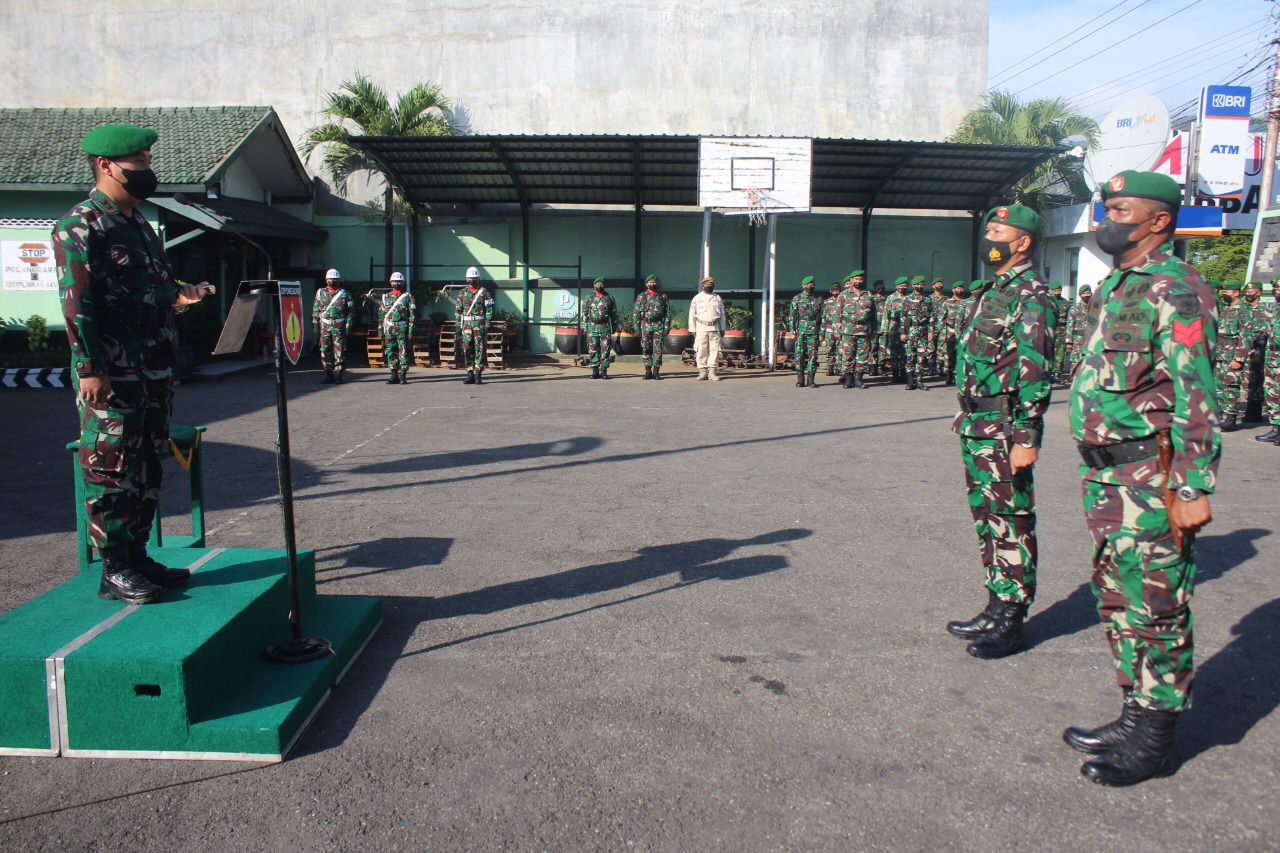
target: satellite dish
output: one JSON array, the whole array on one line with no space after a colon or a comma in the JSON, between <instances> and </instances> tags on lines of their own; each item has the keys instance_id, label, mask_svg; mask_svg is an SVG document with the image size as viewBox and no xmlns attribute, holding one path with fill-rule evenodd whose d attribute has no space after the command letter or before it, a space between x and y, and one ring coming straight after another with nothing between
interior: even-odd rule
<instances>
[{"instance_id":1,"label":"satellite dish","mask_svg":"<svg viewBox=\"0 0 1280 853\"><path fill-rule=\"evenodd\" d=\"M1113 109L1100 125L1099 144L1088 151L1084 164L1084 173L1091 190L1120 172L1126 170L1149 170L1161 155L1168 139L1170 124L1168 111L1163 101L1154 96L1144 95L1126 100Z\"/></svg>"}]
</instances>

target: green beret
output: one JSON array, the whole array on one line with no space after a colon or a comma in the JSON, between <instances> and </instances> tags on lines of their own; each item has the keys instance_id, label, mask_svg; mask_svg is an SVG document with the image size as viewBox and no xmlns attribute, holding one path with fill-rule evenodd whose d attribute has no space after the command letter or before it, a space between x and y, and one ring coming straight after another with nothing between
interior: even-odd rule
<instances>
[{"instance_id":1,"label":"green beret","mask_svg":"<svg viewBox=\"0 0 1280 853\"><path fill-rule=\"evenodd\" d=\"M939 276L934 278L930 284L941 284L945 283L943 277Z\"/></svg>"},{"instance_id":2,"label":"green beret","mask_svg":"<svg viewBox=\"0 0 1280 853\"><path fill-rule=\"evenodd\" d=\"M923 275L917 275L910 279L910 285L922 284L926 281Z\"/></svg>"},{"instance_id":3,"label":"green beret","mask_svg":"<svg viewBox=\"0 0 1280 853\"><path fill-rule=\"evenodd\" d=\"M1049 287L1050 290L1057 289L1062 289L1063 285L1061 281L1054 280L1050 282Z\"/></svg>"},{"instance_id":4,"label":"green beret","mask_svg":"<svg viewBox=\"0 0 1280 853\"><path fill-rule=\"evenodd\" d=\"M985 216L983 222L984 226L993 220L1001 224L1013 226L1029 233L1035 238L1039 238L1043 232L1043 221L1040 215L1032 208L1019 204L1011 204L992 208Z\"/></svg>"},{"instance_id":5,"label":"green beret","mask_svg":"<svg viewBox=\"0 0 1280 853\"><path fill-rule=\"evenodd\" d=\"M854 269L846 278L846 280L854 278L854 277L863 276L865 277L867 271L860 269Z\"/></svg>"},{"instance_id":6,"label":"green beret","mask_svg":"<svg viewBox=\"0 0 1280 853\"><path fill-rule=\"evenodd\" d=\"M1262 283L1254 281L1246 283L1245 288L1253 288L1261 290L1263 289Z\"/></svg>"},{"instance_id":7,"label":"green beret","mask_svg":"<svg viewBox=\"0 0 1280 853\"><path fill-rule=\"evenodd\" d=\"M81 142L81 149L85 154L111 158L131 155L151 148L157 138L157 133L153 130L129 124L107 124L96 128L85 135Z\"/></svg>"},{"instance_id":8,"label":"green beret","mask_svg":"<svg viewBox=\"0 0 1280 853\"><path fill-rule=\"evenodd\" d=\"M593 284L600 284L605 282L605 276L599 276L594 279Z\"/></svg>"},{"instance_id":9,"label":"green beret","mask_svg":"<svg viewBox=\"0 0 1280 853\"><path fill-rule=\"evenodd\" d=\"M652 281L654 282L658 281L658 276L651 274L645 278L644 283L647 283Z\"/></svg>"},{"instance_id":10,"label":"green beret","mask_svg":"<svg viewBox=\"0 0 1280 853\"><path fill-rule=\"evenodd\" d=\"M1111 198L1124 197L1133 197L1149 199L1163 202L1176 209L1181 205L1182 191L1176 181L1170 176L1148 172L1132 170L1127 170L1117 174L1099 188L1103 202Z\"/></svg>"},{"instance_id":11,"label":"green beret","mask_svg":"<svg viewBox=\"0 0 1280 853\"><path fill-rule=\"evenodd\" d=\"M951 289L962 288L968 288L964 281L956 281L951 284Z\"/></svg>"},{"instance_id":12,"label":"green beret","mask_svg":"<svg viewBox=\"0 0 1280 853\"><path fill-rule=\"evenodd\" d=\"M908 284L910 279L906 276L899 276L894 283L895 287L899 285Z\"/></svg>"},{"instance_id":13,"label":"green beret","mask_svg":"<svg viewBox=\"0 0 1280 853\"><path fill-rule=\"evenodd\" d=\"M830 290L838 290L842 289L842 282L833 282L830 286Z\"/></svg>"},{"instance_id":14,"label":"green beret","mask_svg":"<svg viewBox=\"0 0 1280 853\"><path fill-rule=\"evenodd\" d=\"M1079 294L1091 294L1093 290L1091 286L1086 284L1079 288Z\"/></svg>"},{"instance_id":15,"label":"green beret","mask_svg":"<svg viewBox=\"0 0 1280 853\"><path fill-rule=\"evenodd\" d=\"M969 286L969 290L972 292L977 290L981 288L985 283L985 279L977 279L970 282Z\"/></svg>"},{"instance_id":16,"label":"green beret","mask_svg":"<svg viewBox=\"0 0 1280 853\"><path fill-rule=\"evenodd\" d=\"M1222 281L1219 286L1219 290L1225 290L1229 291L1234 290L1241 290L1243 284L1238 280L1231 279L1231 280Z\"/></svg>"},{"instance_id":17,"label":"green beret","mask_svg":"<svg viewBox=\"0 0 1280 853\"><path fill-rule=\"evenodd\" d=\"M800 284L804 285L813 284L815 283L815 277L811 275L803 277Z\"/></svg>"}]
</instances>

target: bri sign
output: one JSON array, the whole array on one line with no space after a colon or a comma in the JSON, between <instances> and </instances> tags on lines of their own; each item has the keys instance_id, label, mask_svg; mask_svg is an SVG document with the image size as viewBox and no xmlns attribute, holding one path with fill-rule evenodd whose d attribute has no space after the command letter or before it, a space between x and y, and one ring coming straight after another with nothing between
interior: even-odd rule
<instances>
[{"instance_id":1,"label":"bri sign","mask_svg":"<svg viewBox=\"0 0 1280 853\"><path fill-rule=\"evenodd\" d=\"M1251 88L1236 86L1208 86L1202 92L1200 100L1199 121L1198 165L1194 193L1196 200L1211 200L1219 202L1229 199L1239 200L1244 195L1246 162L1252 150L1249 123L1251 103Z\"/></svg>"}]
</instances>

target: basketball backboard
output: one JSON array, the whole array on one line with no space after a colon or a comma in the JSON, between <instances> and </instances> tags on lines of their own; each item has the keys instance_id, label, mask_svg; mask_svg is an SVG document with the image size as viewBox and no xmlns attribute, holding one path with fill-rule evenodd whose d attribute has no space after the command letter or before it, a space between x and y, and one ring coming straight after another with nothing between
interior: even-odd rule
<instances>
[{"instance_id":1,"label":"basketball backboard","mask_svg":"<svg viewBox=\"0 0 1280 853\"><path fill-rule=\"evenodd\" d=\"M767 213L806 212L810 209L810 194L812 171L812 140L805 138L740 138L702 137L699 143L699 206L728 214L747 214L762 210Z\"/></svg>"}]
</instances>

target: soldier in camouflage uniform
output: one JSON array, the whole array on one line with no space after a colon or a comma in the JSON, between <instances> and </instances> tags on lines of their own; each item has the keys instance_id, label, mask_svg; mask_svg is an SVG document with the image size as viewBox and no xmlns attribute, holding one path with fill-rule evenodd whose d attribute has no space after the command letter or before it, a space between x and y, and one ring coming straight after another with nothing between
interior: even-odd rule
<instances>
[{"instance_id":1,"label":"soldier in camouflage uniform","mask_svg":"<svg viewBox=\"0 0 1280 853\"><path fill-rule=\"evenodd\" d=\"M874 301L870 293L865 291L865 271L855 269L848 278L849 286L837 301L835 322L842 342L842 385L846 388L866 388L863 377L873 358L872 343L876 333L876 319Z\"/></svg>"},{"instance_id":2,"label":"soldier in camouflage uniform","mask_svg":"<svg viewBox=\"0 0 1280 853\"><path fill-rule=\"evenodd\" d=\"M899 276L895 281L895 292L886 297L881 315L880 337L881 364L889 370L893 381L900 381L905 376L905 353L901 339L902 317L902 302L906 299L910 280L907 276Z\"/></svg>"},{"instance_id":3,"label":"soldier in camouflage uniform","mask_svg":"<svg viewBox=\"0 0 1280 853\"><path fill-rule=\"evenodd\" d=\"M453 303L457 318L458 340L465 365L468 371L464 384L483 385L482 375L486 360L486 336L493 316L495 301L487 289L480 284L478 268L472 267L466 271L466 287L459 290L454 298Z\"/></svg>"},{"instance_id":4,"label":"soldier in camouflage uniform","mask_svg":"<svg viewBox=\"0 0 1280 853\"><path fill-rule=\"evenodd\" d=\"M1065 369L1068 377L1070 377L1084 341L1085 328L1092 296L1092 288L1088 285L1083 285L1079 290L1079 298L1069 309L1065 328L1066 344Z\"/></svg>"},{"instance_id":5,"label":"soldier in camouflage uniform","mask_svg":"<svg viewBox=\"0 0 1280 853\"><path fill-rule=\"evenodd\" d=\"M168 444L176 347L175 311L197 302L210 286L179 283L164 253L164 246L136 206L154 192L158 181L149 164L156 132L131 125L104 125L85 135L80 146L91 162L95 186L88 199L74 206L56 222L52 237L80 423L78 459L83 478L88 534L103 563L98 596L137 605L158 601L162 587L182 586L190 572L165 567L146 553L162 482L162 460Z\"/></svg>"},{"instance_id":6,"label":"soldier in camouflage uniform","mask_svg":"<svg viewBox=\"0 0 1280 853\"><path fill-rule=\"evenodd\" d=\"M1217 388L1217 408L1220 426L1223 431L1232 431L1238 428L1243 415L1243 408L1247 391L1244 381L1250 346L1247 336L1247 315L1243 313L1239 300L1241 284L1238 280L1229 280L1221 283L1218 294L1220 301L1215 369L1215 380Z\"/></svg>"},{"instance_id":7,"label":"soldier in camouflage uniform","mask_svg":"<svg viewBox=\"0 0 1280 853\"><path fill-rule=\"evenodd\" d=\"M946 627L953 635L972 640L965 651L978 658L989 659L1012 655L1025 647L1021 626L1035 595L1038 557L1033 469L1042 440L1043 418L1051 397L1050 370L1053 350L1054 308L1047 289L1031 262L1044 229L1041 217L1023 205L1007 205L988 211L979 251L983 261L997 273L994 281L979 291L974 312L957 343L956 383L961 408L952 426L960 438L968 498L986 576L988 606L972 620L951 622Z\"/></svg>"},{"instance_id":8,"label":"soldier in camouflage uniform","mask_svg":"<svg viewBox=\"0 0 1280 853\"><path fill-rule=\"evenodd\" d=\"M354 303L347 290L341 286L341 275L337 269L328 269L325 278L325 287L318 289L313 302L313 323L317 332L318 347L324 372L323 384L341 383L344 369L346 338L349 321L353 311Z\"/></svg>"},{"instance_id":9,"label":"soldier in camouflage uniform","mask_svg":"<svg viewBox=\"0 0 1280 853\"><path fill-rule=\"evenodd\" d=\"M827 376L836 376L839 356L839 337L835 330L835 316L836 304L842 289L841 284L837 282L830 285L829 294L822 302L821 327L821 333L819 345L819 360L825 362Z\"/></svg>"},{"instance_id":10,"label":"soldier in camouflage uniform","mask_svg":"<svg viewBox=\"0 0 1280 853\"><path fill-rule=\"evenodd\" d=\"M645 290L636 297L634 308L635 321L640 335L641 349L645 367L644 379L661 380L660 372L665 338L670 330L670 322L668 297L661 292L658 278L654 275L649 275L645 281Z\"/></svg>"},{"instance_id":11,"label":"soldier in camouflage uniform","mask_svg":"<svg viewBox=\"0 0 1280 853\"><path fill-rule=\"evenodd\" d=\"M1269 307L1268 313L1267 346L1263 364L1264 384L1263 417L1272 427L1268 432L1254 437L1256 441L1280 446L1280 303L1273 301ZM1273 298L1280 297L1274 282L1271 286Z\"/></svg>"},{"instance_id":12,"label":"soldier in camouflage uniform","mask_svg":"<svg viewBox=\"0 0 1280 853\"><path fill-rule=\"evenodd\" d=\"M1193 672L1191 600L1196 572L1194 533L1212 519L1208 496L1214 489L1221 444L1215 416L1213 365L1215 333L1214 297L1195 269L1170 254L1182 191L1171 177L1126 170L1101 187L1106 216L1095 234L1099 248L1116 261L1093 301L1070 393L1070 424L1082 456L1083 504L1094 553L1092 585L1123 695L1121 717L1096 729L1068 728L1063 738L1074 748L1097 757L1081 766L1084 776L1102 785L1128 785L1172 771L1172 743L1177 717L1189 704Z\"/></svg>"},{"instance_id":13,"label":"soldier in camouflage uniform","mask_svg":"<svg viewBox=\"0 0 1280 853\"><path fill-rule=\"evenodd\" d=\"M407 384L407 372L409 364L413 362L412 336L416 314L416 303L411 293L407 292L403 273L393 272L390 278L391 291L382 295L379 305L379 321L384 343L384 355L391 374L387 384Z\"/></svg>"},{"instance_id":14,"label":"soldier in camouflage uniform","mask_svg":"<svg viewBox=\"0 0 1280 853\"><path fill-rule=\"evenodd\" d=\"M928 390L923 377L928 367L929 353L933 343L932 299L925 294L924 276L916 276L911 281L913 291L900 302L901 325L898 336L905 350L905 367L907 378L906 390Z\"/></svg>"},{"instance_id":15,"label":"soldier in camouflage uniform","mask_svg":"<svg viewBox=\"0 0 1280 853\"><path fill-rule=\"evenodd\" d=\"M604 277L597 277L593 283L593 294L584 301L582 315L586 323L589 362L592 368L592 379L608 379L612 336L618 325L617 308L614 299L606 291Z\"/></svg>"},{"instance_id":16,"label":"soldier in camouflage uniform","mask_svg":"<svg viewBox=\"0 0 1280 853\"><path fill-rule=\"evenodd\" d=\"M955 350L958 338L972 302L968 296L969 288L963 281L953 282L951 299L944 302L940 312L941 320L939 327L939 339L940 368L947 386L954 384Z\"/></svg>"},{"instance_id":17,"label":"soldier in camouflage uniform","mask_svg":"<svg viewBox=\"0 0 1280 853\"><path fill-rule=\"evenodd\" d=\"M1262 288L1259 282L1250 282L1245 285L1241 309L1246 342L1250 347L1244 373L1244 404L1243 421L1255 420L1253 413L1261 413L1263 394L1263 370L1270 319L1270 306L1261 301Z\"/></svg>"},{"instance_id":18,"label":"soldier in camouflage uniform","mask_svg":"<svg viewBox=\"0 0 1280 853\"><path fill-rule=\"evenodd\" d=\"M822 299L815 294L815 279L812 275L802 278L802 292L794 296L789 303L788 326L795 336L795 367L797 375L796 387L817 387L816 378L819 338L823 312Z\"/></svg>"},{"instance_id":19,"label":"soldier in camouflage uniform","mask_svg":"<svg viewBox=\"0 0 1280 853\"><path fill-rule=\"evenodd\" d=\"M885 304L887 297L885 290L885 284L883 280L875 280L871 291L874 313L879 328L885 321ZM867 376L879 376L881 372L881 365L885 357L882 352L881 344L882 336L878 333L872 336L871 344L872 348L872 358L867 368Z\"/></svg>"},{"instance_id":20,"label":"soldier in camouflage uniform","mask_svg":"<svg viewBox=\"0 0 1280 853\"><path fill-rule=\"evenodd\" d=\"M1070 306L1063 296L1063 286L1061 282L1055 280L1050 283L1050 294L1054 303L1057 320L1055 331L1055 346L1052 371L1054 382L1065 381L1065 368L1067 348L1067 325Z\"/></svg>"},{"instance_id":21,"label":"soldier in camouflage uniform","mask_svg":"<svg viewBox=\"0 0 1280 853\"><path fill-rule=\"evenodd\" d=\"M940 347L943 317L943 308L948 299L945 293L945 283L943 277L936 277L931 284L932 292L929 297L931 305L930 322L930 332L931 338L928 349L928 366L927 371L929 375L941 375L942 371L939 368L941 358Z\"/></svg>"}]
</instances>

